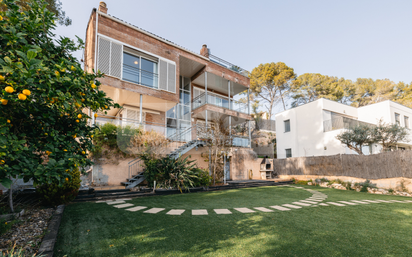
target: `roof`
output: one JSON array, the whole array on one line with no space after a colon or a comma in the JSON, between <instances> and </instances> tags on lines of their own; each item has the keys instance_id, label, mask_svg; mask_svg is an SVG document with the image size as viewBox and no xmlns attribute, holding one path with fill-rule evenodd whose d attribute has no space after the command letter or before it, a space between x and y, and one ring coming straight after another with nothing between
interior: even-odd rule
<instances>
[{"instance_id":1,"label":"roof","mask_svg":"<svg viewBox=\"0 0 412 257\"><path fill-rule=\"evenodd\" d=\"M116 21L121 23L132 28L159 40L183 50L199 57L209 61L209 58L208 58L197 53L184 47L173 42L169 40L159 36L153 33L143 29L137 26L122 20L122 19L116 17L99 11L95 9L94 10L100 15Z\"/></svg>"}]
</instances>

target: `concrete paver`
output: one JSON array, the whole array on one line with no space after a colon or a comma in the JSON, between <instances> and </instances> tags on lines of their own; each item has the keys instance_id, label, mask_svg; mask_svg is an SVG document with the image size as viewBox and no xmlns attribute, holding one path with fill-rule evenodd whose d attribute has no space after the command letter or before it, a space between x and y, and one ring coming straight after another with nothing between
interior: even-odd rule
<instances>
[{"instance_id":1,"label":"concrete paver","mask_svg":"<svg viewBox=\"0 0 412 257\"><path fill-rule=\"evenodd\" d=\"M255 212L255 211L248 208L233 208L236 210L242 213L251 213Z\"/></svg>"},{"instance_id":2,"label":"concrete paver","mask_svg":"<svg viewBox=\"0 0 412 257\"><path fill-rule=\"evenodd\" d=\"M270 206L270 208L276 209L282 211L290 211L291 209L280 206Z\"/></svg>"},{"instance_id":3,"label":"concrete paver","mask_svg":"<svg viewBox=\"0 0 412 257\"><path fill-rule=\"evenodd\" d=\"M155 214L160 212L166 209L164 208L152 208L143 212L146 213Z\"/></svg>"},{"instance_id":4,"label":"concrete paver","mask_svg":"<svg viewBox=\"0 0 412 257\"><path fill-rule=\"evenodd\" d=\"M228 209L214 209L215 213L218 214L232 214L232 212Z\"/></svg>"},{"instance_id":5,"label":"concrete paver","mask_svg":"<svg viewBox=\"0 0 412 257\"><path fill-rule=\"evenodd\" d=\"M348 206L340 203L331 202L327 202L327 204L331 204L337 206Z\"/></svg>"},{"instance_id":6,"label":"concrete paver","mask_svg":"<svg viewBox=\"0 0 412 257\"><path fill-rule=\"evenodd\" d=\"M173 209L171 210L165 214L169 215L182 215L180 214L184 213L185 210L181 209Z\"/></svg>"},{"instance_id":7,"label":"concrete paver","mask_svg":"<svg viewBox=\"0 0 412 257\"><path fill-rule=\"evenodd\" d=\"M254 207L254 209L264 212L275 212L273 210L263 207Z\"/></svg>"},{"instance_id":8,"label":"concrete paver","mask_svg":"<svg viewBox=\"0 0 412 257\"><path fill-rule=\"evenodd\" d=\"M131 208L125 210L129 211L134 212L144 209L148 208L147 207L141 206L138 206Z\"/></svg>"},{"instance_id":9,"label":"concrete paver","mask_svg":"<svg viewBox=\"0 0 412 257\"><path fill-rule=\"evenodd\" d=\"M114 205L114 207L119 208L124 208L129 207L134 205L130 203L124 203L126 204Z\"/></svg>"},{"instance_id":10,"label":"concrete paver","mask_svg":"<svg viewBox=\"0 0 412 257\"><path fill-rule=\"evenodd\" d=\"M283 204L282 206L288 207L290 208L299 209L303 207L299 206L298 206L290 204Z\"/></svg>"},{"instance_id":11,"label":"concrete paver","mask_svg":"<svg viewBox=\"0 0 412 257\"><path fill-rule=\"evenodd\" d=\"M208 215L208 213L206 209L199 209L195 210L192 210L192 215Z\"/></svg>"}]
</instances>

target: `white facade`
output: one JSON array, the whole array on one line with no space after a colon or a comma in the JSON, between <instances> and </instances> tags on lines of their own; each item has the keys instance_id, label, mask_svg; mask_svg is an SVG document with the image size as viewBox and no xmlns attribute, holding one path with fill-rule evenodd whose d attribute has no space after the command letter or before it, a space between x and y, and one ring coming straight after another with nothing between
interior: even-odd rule
<instances>
[{"instance_id":1,"label":"white facade","mask_svg":"<svg viewBox=\"0 0 412 257\"><path fill-rule=\"evenodd\" d=\"M412 109L391 101L386 101L358 108L350 106L326 99L319 99L319 100L284 111L275 115L277 138L277 154L279 159L290 157L318 156L342 154L355 154L355 152L350 150L339 141L335 137L342 132L344 128L334 129L332 124L339 123L343 120L348 122L353 121L359 121L373 124L377 124L380 119L387 123L395 123L395 116L399 117L398 119L401 126L405 126L411 129ZM377 144L363 149L365 154L373 153L377 153L381 151L381 147ZM408 149L412 149L412 135L410 135L411 142L400 142L399 147Z\"/></svg>"}]
</instances>

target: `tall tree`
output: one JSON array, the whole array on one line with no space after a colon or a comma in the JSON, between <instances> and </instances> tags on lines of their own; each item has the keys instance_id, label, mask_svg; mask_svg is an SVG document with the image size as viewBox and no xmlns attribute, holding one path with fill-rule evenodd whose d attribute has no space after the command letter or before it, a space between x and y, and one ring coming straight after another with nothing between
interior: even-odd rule
<instances>
[{"instance_id":1,"label":"tall tree","mask_svg":"<svg viewBox=\"0 0 412 257\"><path fill-rule=\"evenodd\" d=\"M66 15L65 11L63 11L62 6L61 0L45 0L46 6L47 9L55 15L60 25L68 26L72 24L72 20L68 17ZM15 2L21 7L22 11L27 11L31 8L29 3L33 2L33 0L20 0ZM1 0L0 3L0 11L6 11L7 7L6 5L1 5ZM41 3L43 2L39 0L35 0Z\"/></svg>"},{"instance_id":2,"label":"tall tree","mask_svg":"<svg viewBox=\"0 0 412 257\"><path fill-rule=\"evenodd\" d=\"M306 73L297 77L293 82L291 88L291 93L294 100L293 104L294 106L311 102L321 98L329 99L334 101L343 102L345 101L345 88L348 82L342 78L342 79L335 77L328 76L317 73Z\"/></svg>"},{"instance_id":3,"label":"tall tree","mask_svg":"<svg viewBox=\"0 0 412 257\"><path fill-rule=\"evenodd\" d=\"M407 84L403 82L399 82L396 86L396 95L394 100L399 103L411 108L412 108L412 83L408 84Z\"/></svg>"},{"instance_id":4,"label":"tall tree","mask_svg":"<svg viewBox=\"0 0 412 257\"><path fill-rule=\"evenodd\" d=\"M285 99L289 92L291 82L295 79L296 75L294 72L293 68L288 67L285 63L281 62L275 63L271 63L261 64L257 67L253 69L249 75L250 79L250 88L253 93L261 99L267 103L266 108L269 114L269 117L272 117L273 112L273 108L275 104L281 101L283 106L284 110L286 110Z\"/></svg>"},{"instance_id":5,"label":"tall tree","mask_svg":"<svg viewBox=\"0 0 412 257\"><path fill-rule=\"evenodd\" d=\"M354 85L355 89L351 98L352 106L359 107L387 100L392 100L396 97L396 92L395 83L387 79L379 80L374 80L370 78L369 79L363 78L358 78Z\"/></svg>"}]
</instances>

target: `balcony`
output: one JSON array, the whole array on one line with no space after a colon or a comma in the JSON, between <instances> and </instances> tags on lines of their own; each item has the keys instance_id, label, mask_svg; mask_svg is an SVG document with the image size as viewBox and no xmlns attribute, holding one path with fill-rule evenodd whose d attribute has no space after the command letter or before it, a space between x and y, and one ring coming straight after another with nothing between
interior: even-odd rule
<instances>
[{"instance_id":1,"label":"balcony","mask_svg":"<svg viewBox=\"0 0 412 257\"><path fill-rule=\"evenodd\" d=\"M207 100L206 97L206 93L203 93L192 100L192 110L194 110L206 104L210 104L219 107L247 114L249 113L249 110L248 105L239 101L234 100L224 96L209 92L207 92Z\"/></svg>"},{"instance_id":2,"label":"balcony","mask_svg":"<svg viewBox=\"0 0 412 257\"><path fill-rule=\"evenodd\" d=\"M324 131L325 132L342 129L349 129L353 128L357 126L366 126L373 127L376 125L368 123L367 123L341 116L341 117L334 118L330 120L323 121Z\"/></svg>"},{"instance_id":3,"label":"balcony","mask_svg":"<svg viewBox=\"0 0 412 257\"><path fill-rule=\"evenodd\" d=\"M222 59L218 57L211 54L209 54L209 57L210 61L226 68L233 71L246 77L248 77L249 72L248 71Z\"/></svg>"}]
</instances>

